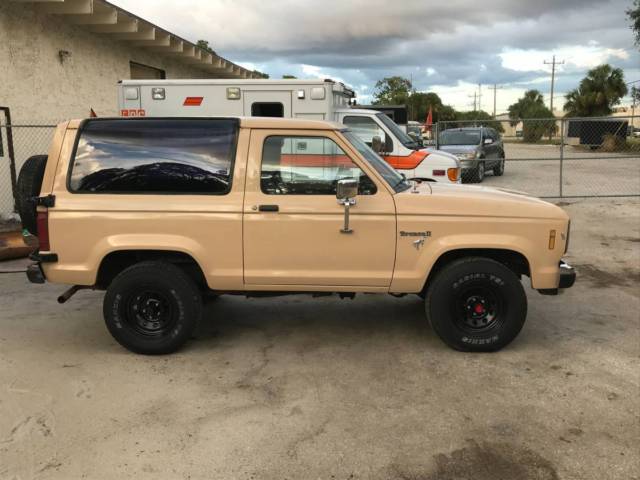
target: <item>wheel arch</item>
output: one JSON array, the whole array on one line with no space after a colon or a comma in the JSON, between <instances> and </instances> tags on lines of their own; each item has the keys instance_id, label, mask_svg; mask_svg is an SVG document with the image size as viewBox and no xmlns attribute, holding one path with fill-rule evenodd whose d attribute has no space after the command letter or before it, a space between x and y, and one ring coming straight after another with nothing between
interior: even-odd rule
<instances>
[{"instance_id":1,"label":"wheel arch","mask_svg":"<svg viewBox=\"0 0 640 480\"><path fill-rule=\"evenodd\" d=\"M441 253L429 271L423 286L422 293L426 292L430 283L440 270L449 263L460 258L475 257L489 258L501 263L510 269L519 277L523 275L531 277L531 266L529 261L523 253L509 248L452 248Z\"/></svg>"},{"instance_id":2,"label":"wheel arch","mask_svg":"<svg viewBox=\"0 0 640 480\"><path fill-rule=\"evenodd\" d=\"M207 283L203 269L196 259L190 253L182 251L167 249L120 249L110 251L101 260L97 269L95 284L98 288L102 288L106 289L114 278L121 272L132 265L145 261L161 261L173 264L183 269L200 288L207 288Z\"/></svg>"}]
</instances>

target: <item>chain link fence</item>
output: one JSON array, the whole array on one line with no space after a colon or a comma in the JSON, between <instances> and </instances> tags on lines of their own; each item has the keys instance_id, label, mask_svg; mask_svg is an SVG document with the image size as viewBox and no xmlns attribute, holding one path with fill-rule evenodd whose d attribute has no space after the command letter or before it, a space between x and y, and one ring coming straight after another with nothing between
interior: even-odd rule
<instances>
[{"instance_id":1,"label":"chain link fence","mask_svg":"<svg viewBox=\"0 0 640 480\"><path fill-rule=\"evenodd\" d=\"M16 209L16 184L18 175L23 164L30 156L47 153L55 129L55 125L12 125L5 122L9 119L4 111L0 110L0 229L15 228L19 223L19 218Z\"/></svg>"},{"instance_id":2,"label":"chain link fence","mask_svg":"<svg viewBox=\"0 0 640 480\"><path fill-rule=\"evenodd\" d=\"M481 183L485 185L520 191L543 198L606 197L640 196L640 117L594 118L499 120L439 122L433 128L437 148L451 152L459 158L463 167L463 183L469 183ZM16 182L21 166L31 155L46 154L55 129L55 125L10 125L6 113L0 107L0 229L9 222L16 226L19 220L16 210Z\"/></svg>"},{"instance_id":3,"label":"chain link fence","mask_svg":"<svg viewBox=\"0 0 640 480\"><path fill-rule=\"evenodd\" d=\"M462 178L464 183L478 183L525 192L532 195L545 198L596 197L640 196L640 117L607 117L603 118L583 118L504 120L487 120L440 122L435 125L436 148L450 152L459 157L463 170Z\"/></svg>"}]
</instances>

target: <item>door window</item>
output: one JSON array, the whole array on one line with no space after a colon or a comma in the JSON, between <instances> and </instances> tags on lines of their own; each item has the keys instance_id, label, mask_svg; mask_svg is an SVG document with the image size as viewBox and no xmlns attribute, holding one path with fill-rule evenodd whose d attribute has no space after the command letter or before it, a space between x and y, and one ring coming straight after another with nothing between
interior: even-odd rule
<instances>
[{"instance_id":1,"label":"door window","mask_svg":"<svg viewBox=\"0 0 640 480\"><path fill-rule=\"evenodd\" d=\"M376 185L367 176L346 154L333 140L325 137L268 136L265 140L263 147L261 174L261 189L263 193L271 195L331 195L335 196L338 180L349 178L359 179L359 195L371 195L376 193Z\"/></svg>"},{"instance_id":2,"label":"door window","mask_svg":"<svg viewBox=\"0 0 640 480\"><path fill-rule=\"evenodd\" d=\"M371 146L373 137L378 136L384 143L385 137L385 132L372 118L359 116L346 116L343 120L343 124L347 125L354 134L364 141L367 145Z\"/></svg>"}]
</instances>

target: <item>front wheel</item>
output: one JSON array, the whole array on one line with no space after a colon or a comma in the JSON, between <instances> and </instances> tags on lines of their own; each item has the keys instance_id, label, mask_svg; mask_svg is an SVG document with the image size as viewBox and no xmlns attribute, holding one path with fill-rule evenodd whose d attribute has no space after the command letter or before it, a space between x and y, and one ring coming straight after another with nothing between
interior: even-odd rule
<instances>
[{"instance_id":1,"label":"front wheel","mask_svg":"<svg viewBox=\"0 0 640 480\"><path fill-rule=\"evenodd\" d=\"M201 293L191 278L180 268L170 263L155 261L137 263L123 271L109 284L104 300L103 309L106 326L114 338L123 346L133 352L144 354L165 354L173 352L183 345L191 336L202 314L202 302Z\"/></svg>"},{"instance_id":2,"label":"front wheel","mask_svg":"<svg viewBox=\"0 0 640 480\"><path fill-rule=\"evenodd\" d=\"M501 176L504 174L505 164L505 160L503 156L499 161L497 165L493 168L493 172L494 176Z\"/></svg>"},{"instance_id":3,"label":"front wheel","mask_svg":"<svg viewBox=\"0 0 640 480\"><path fill-rule=\"evenodd\" d=\"M518 335L525 321L527 310L527 298L519 278L505 265L488 258L474 257L456 260L439 271L429 287L425 303L427 317L434 330L445 343L456 350L465 351L496 351L507 345Z\"/></svg>"},{"instance_id":4,"label":"front wheel","mask_svg":"<svg viewBox=\"0 0 640 480\"><path fill-rule=\"evenodd\" d=\"M477 166L473 172L472 182L476 183L480 183L484 180L485 174L485 165L484 161L479 161Z\"/></svg>"}]
</instances>

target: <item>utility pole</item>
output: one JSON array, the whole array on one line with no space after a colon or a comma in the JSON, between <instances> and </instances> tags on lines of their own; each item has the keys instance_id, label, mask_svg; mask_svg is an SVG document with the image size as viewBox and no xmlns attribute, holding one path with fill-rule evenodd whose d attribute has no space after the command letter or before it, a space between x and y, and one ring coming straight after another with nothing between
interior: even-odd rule
<instances>
[{"instance_id":1,"label":"utility pole","mask_svg":"<svg viewBox=\"0 0 640 480\"><path fill-rule=\"evenodd\" d=\"M473 97L473 110L474 112L477 111L476 108L477 97L477 93L475 90L473 96L469 95L468 96L469 98Z\"/></svg>"},{"instance_id":2,"label":"utility pole","mask_svg":"<svg viewBox=\"0 0 640 480\"><path fill-rule=\"evenodd\" d=\"M482 85L480 82L478 85L478 111L482 110L481 109L481 102L482 92L481 87L482 89Z\"/></svg>"},{"instance_id":3,"label":"utility pole","mask_svg":"<svg viewBox=\"0 0 640 480\"><path fill-rule=\"evenodd\" d=\"M556 57L557 56L553 55L551 63L545 60L544 63L546 65L552 65L551 85L550 98L550 109L554 118L555 116L553 108L554 89L555 75L555 71L556 65L562 65L565 63L564 60L560 62L561 61L556 61Z\"/></svg>"},{"instance_id":4,"label":"utility pole","mask_svg":"<svg viewBox=\"0 0 640 480\"><path fill-rule=\"evenodd\" d=\"M488 88L493 91L493 117L495 120L496 116L496 105L497 89L501 89L505 87L501 86L498 86L497 84L494 84L493 87L489 86Z\"/></svg>"}]
</instances>

